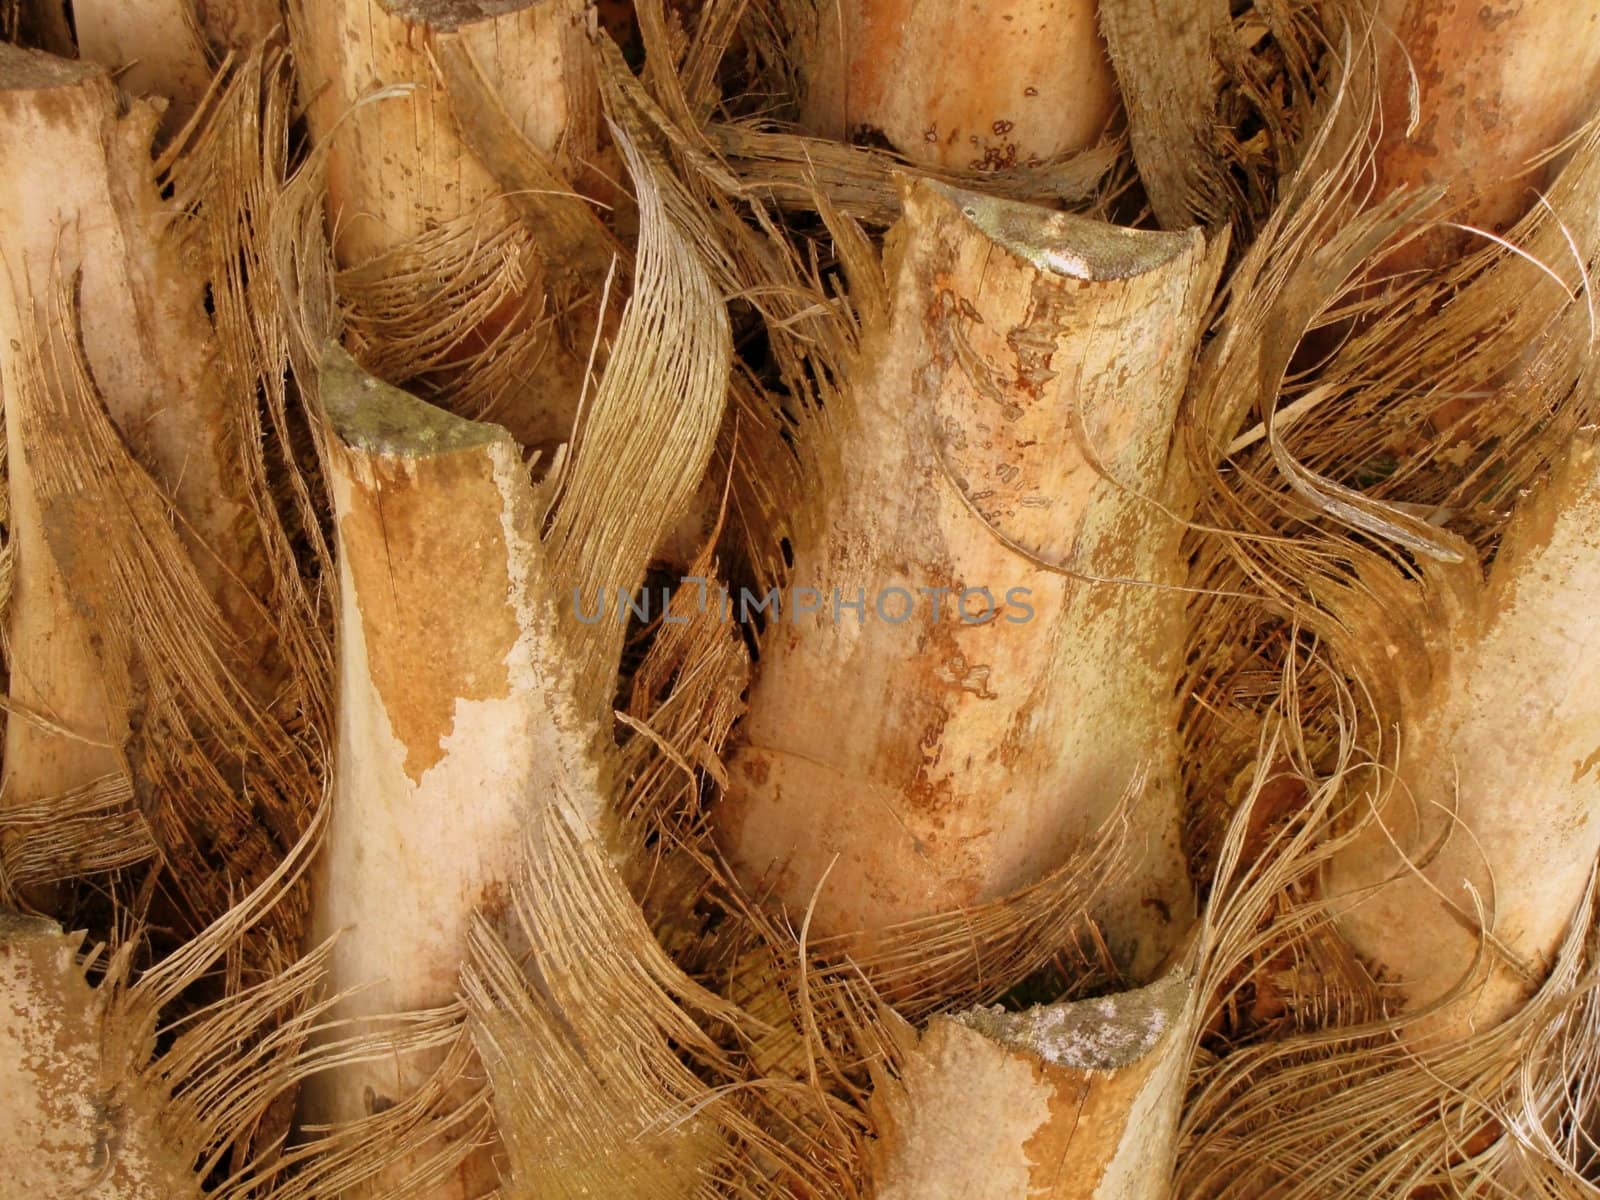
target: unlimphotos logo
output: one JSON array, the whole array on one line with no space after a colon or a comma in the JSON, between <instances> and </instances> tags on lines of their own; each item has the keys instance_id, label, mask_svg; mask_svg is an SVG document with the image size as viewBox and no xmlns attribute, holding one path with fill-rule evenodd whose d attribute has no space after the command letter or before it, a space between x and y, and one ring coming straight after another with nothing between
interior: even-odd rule
<instances>
[{"instance_id":1,"label":"unlimphotos logo","mask_svg":"<svg viewBox=\"0 0 1600 1200\"><path fill-rule=\"evenodd\" d=\"M997 621L1021 625L1034 619L1030 588L1015 586L999 591L988 587L884 587L872 593L860 586L852 593L836 588L827 593L813 587L769 588L764 593L742 587L734 592L712 580L696 576L683 576L678 587L646 587L633 592L620 588L598 588L587 598L578 587L572 591L573 616L582 624L596 624L606 620L687 624L689 609L704 614L712 604L725 621L801 624L804 620L837 624L852 620L864 625L870 619L898 625L917 619L933 623L951 619L970 626Z\"/></svg>"}]
</instances>

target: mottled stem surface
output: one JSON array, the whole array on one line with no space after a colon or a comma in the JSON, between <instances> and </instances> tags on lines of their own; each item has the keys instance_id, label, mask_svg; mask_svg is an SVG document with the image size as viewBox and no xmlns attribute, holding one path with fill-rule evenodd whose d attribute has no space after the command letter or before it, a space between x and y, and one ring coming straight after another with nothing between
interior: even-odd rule
<instances>
[{"instance_id":1,"label":"mottled stem surface","mask_svg":"<svg viewBox=\"0 0 1600 1200\"><path fill-rule=\"evenodd\" d=\"M904 1060L898 1078L880 1085L871 1102L881 1133L869 1156L877 1200L1158 1200L1168 1194L1190 1045L1191 988L1180 975L1170 975L1147 987L1109 997L1043 1006L1015 1013L981 1009L933 1020Z\"/></svg>"},{"instance_id":2,"label":"mottled stem surface","mask_svg":"<svg viewBox=\"0 0 1600 1200\"><path fill-rule=\"evenodd\" d=\"M915 4L904 0L843 0L817 5L796 53L803 83L802 120L813 132L833 138L877 144L885 141L915 161L982 172L1031 165L1093 144L1106 129L1117 103L1112 71L1097 29L1094 0L1006 0L1000 3Z\"/></svg>"},{"instance_id":3,"label":"mottled stem surface","mask_svg":"<svg viewBox=\"0 0 1600 1200\"><path fill-rule=\"evenodd\" d=\"M502 924L524 826L538 806L564 795L591 821L597 820L598 764L582 731L594 729L566 707L565 667L552 642L551 608L539 590L536 495L516 446L502 428L454 417L366 374L343 351L329 349L320 389L332 428L329 451L339 564L339 715L332 822L315 878L315 940L344 931L331 960L331 989L362 988L339 1003L341 1017L364 1018L442 1007L455 1001L475 913ZM439 1051L396 1055L326 1073L308 1084L306 1112L314 1120L351 1120L384 1109L418 1089L445 1056ZM493 1176L487 1147L464 1164L454 1185L434 1196L476 1197Z\"/></svg>"},{"instance_id":4,"label":"mottled stem surface","mask_svg":"<svg viewBox=\"0 0 1600 1200\"><path fill-rule=\"evenodd\" d=\"M1200 232L1140 232L930 184L912 186L888 252L889 314L868 329L815 533L797 544L787 612L769 624L727 799L716 815L722 843L750 886L801 913L815 896L814 934L861 932L1007 894L1036 881L1097 832L1131 789L1140 793L1131 815L1131 881L1106 893L1101 911L1114 953L1138 975L1154 969L1194 912L1179 834L1175 688L1181 657L1183 471L1173 465L1172 428L1217 266Z\"/></svg>"},{"instance_id":5,"label":"mottled stem surface","mask_svg":"<svg viewBox=\"0 0 1600 1200\"><path fill-rule=\"evenodd\" d=\"M1600 847L1600 627L1593 617L1600 602L1600 449L1592 432L1585 432L1542 486L1523 500L1485 586L1471 590L1442 637L1441 661L1426 684L1408 697L1395 784L1367 831L1333 861L1329 882L1343 932L1408 1011L1432 1004L1469 976L1486 933L1485 973L1463 997L1409 1030L1413 1038L1487 1028L1513 1013L1542 981L1583 899Z\"/></svg>"}]
</instances>

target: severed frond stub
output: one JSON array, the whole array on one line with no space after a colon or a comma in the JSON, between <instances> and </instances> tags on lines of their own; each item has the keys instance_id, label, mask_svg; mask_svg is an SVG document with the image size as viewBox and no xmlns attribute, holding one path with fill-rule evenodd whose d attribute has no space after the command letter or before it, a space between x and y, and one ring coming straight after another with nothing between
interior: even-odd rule
<instances>
[{"instance_id":1,"label":"severed frond stub","mask_svg":"<svg viewBox=\"0 0 1600 1200\"><path fill-rule=\"evenodd\" d=\"M231 53L247 54L267 40L282 22L279 7L273 0L210 0L198 6L178 0L75 0L70 10L78 58L102 65L115 73L119 86L130 95L152 100L163 107L161 125L166 138L175 135L196 115L217 78L218 64Z\"/></svg>"},{"instance_id":2,"label":"severed frond stub","mask_svg":"<svg viewBox=\"0 0 1600 1200\"><path fill-rule=\"evenodd\" d=\"M6 1186L19 1195L94 1195L117 1200L198 1197L202 1189L180 1147L167 1141L158 1123L164 1096L125 1079L132 1063L124 1039L107 1040L107 992L90 985L79 957L82 935L65 935L52 920L22 917L0 909L0 1094L6 1098L6 1119L0 1133L0 1152L6 1164Z\"/></svg>"},{"instance_id":3,"label":"severed frond stub","mask_svg":"<svg viewBox=\"0 0 1600 1200\"><path fill-rule=\"evenodd\" d=\"M1561 5L1527 5L1501 11L1460 5L1446 8L1419 0L1385 0L1377 7L1384 27L1376 31L1382 66L1382 121L1374 158L1376 195L1385 196L1401 188L1436 187L1443 190L1441 214L1450 219L1388 255L1385 266L1393 271L1439 268L1483 246L1484 239L1504 233L1531 208L1555 172L1554 153L1596 111L1595 96L1600 84L1600 41L1591 34L1600 18L1600 2L1581 0Z\"/></svg>"},{"instance_id":4,"label":"severed frond stub","mask_svg":"<svg viewBox=\"0 0 1600 1200\"><path fill-rule=\"evenodd\" d=\"M342 994L335 1011L381 1040L384 1014L446 1009L455 1001L476 925L523 950L509 891L526 853L545 853L538 838L524 848L523 830L541 830L551 808L623 865L633 852L621 843L621 784L613 720L628 608L654 548L678 519L705 471L724 405L731 348L723 301L712 289L696 248L667 209L651 163L623 140L639 195L641 229L633 293L621 316L613 350L572 445L538 486L513 439L500 427L464 420L375 378L334 344L326 348L317 385L337 527L340 590L339 721L334 817L316 885L318 930L352 932L332 952L332 983ZM343 1064L308 1087L307 1117L349 1128L429 1088L456 1048L435 1042ZM492 1137L483 1136L432 1194L470 1196L496 1179ZM423 1145L394 1156L376 1187L393 1186L447 1150ZM479 1082L469 1062L439 1103L467 1107ZM587 947L607 935L599 928L574 936Z\"/></svg>"},{"instance_id":5,"label":"severed frond stub","mask_svg":"<svg viewBox=\"0 0 1600 1200\"><path fill-rule=\"evenodd\" d=\"M1592 382L1593 310L1585 284L1595 261L1595 132L1584 128L1546 200L1495 244L1415 281L1387 277L1389 257L1436 194L1368 199L1372 82L1350 77L1313 163L1285 185L1285 202L1238 267L1198 395L1223 465L1201 515L1246 535L1203 544L1196 575L1216 594L1198 599L1188 760L1207 797L1241 781L1281 864L1278 896L1228 939L1236 966L1219 971L1210 1045L1224 1057L1200 1063L1188 1115L1181 1188L1196 1196L1427 1194L1567 1194L1593 1159L1579 1130L1592 1119L1583 1078L1591 1061L1573 1045L1592 982L1587 949L1593 857L1583 819L1545 824L1531 795L1562 804L1587 749L1510 778L1493 774L1560 731L1568 666L1581 661L1582 634L1555 659L1545 638L1578 610L1548 611L1517 652L1495 639L1496 613L1532 612L1574 573L1572 552L1559 550L1554 509L1532 516L1557 485L1574 496L1569 457L1585 458L1596 397ZM1475 692L1502 681L1509 687L1483 729L1452 745ZM1525 889L1548 886L1535 917L1499 923ZM1257 723L1266 707L1281 712L1294 737L1269 743ZM1500 779L1495 799L1473 799L1472 771ZM1483 810L1493 835L1476 839L1466 806ZM1560 571L1523 573L1547 552ZM1354 948L1340 931L1348 920L1363 944ZM1412 900L1383 909L1386 889ZM1486 586L1478 564L1494 559Z\"/></svg>"},{"instance_id":6,"label":"severed frond stub","mask_svg":"<svg viewBox=\"0 0 1600 1200\"><path fill-rule=\"evenodd\" d=\"M124 775L115 753L114 728L118 720L107 697L97 653L80 621L60 619L72 609L66 581L48 549L44 516L22 441L25 400L43 385L39 327L48 329L47 312L35 309L58 294L62 278L56 268L63 216L72 217L70 202L57 209L29 186L8 199L2 243L8 279L0 289L0 321L15 348L0 359L0 388L6 399L10 523L7 536L14 570L8 613L9 710L4 765L6 806L28 808L59 794L131 797L131 789L111 782ZM100 70L0 44L0 103L10 132L2 151L10 165L4 186L16 190L28 177L20 153L32 147L31 161L62 188L60 167L70 160L75 178L104 217L110 164L101 148L101 124L115 120L115 92ZM6 830L1 845L14 886L38 885L69 873L32 839L61 836L26 824ZM151 856L155 847L141 820L131 813L117 836L118 851L84 848L61 856L111 867ZM48 137L44 108L60 96L76 122ZM87 142L95 152L86 164L70 153L64 161L38 158L69 148L82 152Z\"/></svg>"},{"instance_id":7,"label":"severed frond stub","mask_svg":"<svg viewBox=\"0 0 1600 1200\"><path fill-rule=\"evenodd\" d=\"M788 53L797 76L801 125L806 131L836 141L893 147L913 161L985 174L1039 163L1092 145L1106 130L1117 107L1116 85L1099 36L1093 0L1014 0L988 5L905 6L890 0L845 0L841 3L792 0L783 7L795 31Z\"/></svg>"},{"instance_id":8,"label":"severed frond stub","mask_svg":"<svg viewBox=\"0 0 1600 1200\"><path fill-rule=\"evenodd\" d=\"M1108 997L1037 1007L1017 1012L982 1008L933 1019L890 1079L881 1082L871 1104L879 1129L868 1155L876 1195L886 1200L1003 1200L1023 1196L1068 1200L1150 1200L1167 1194L1190 1045L1191 984L1182 973L1169 975L1146 987Z\"/></svg>"},{"instance_id":9,"label":"severed frond stub","mask_svg":"<svg viewBox=\"0 0 1600 1200\"><path fill-rule=\"evenodd\" d=\"M7 1106L0 1141L8 1193L44 1196L83 1195L115 1200L151 1200L207 1194L235 1198L272 1193L284 1169L281 1109L301 1077L316 1064L303 1053L305 1035L321 1014L313 997L325 980L325 946L241 987L210 1005L174 1019L174 1004L237 949L243 936L289 897L322 832L315 820L279 866L212 924L148 971L134 970L135 937L103 957L104 945L82 954L83 934L64 934L54 922L0 910L0 1092Z\"/></svg>"},{"instance_id":10,"label":"severed frond stub","mask_svg":"<svg viewBox=\"0 0 1600 1200\"><path fill-rule=\"evenodd\" d=\"M1442 611L1433 668L1401 683L1408 691L1394 785L1370 798L1377 814L1332 861L1325 887L1342 930L1410 1015L1405 1034L1415 1045L1492 1026L1512 1013L1543 982L1573 920L1586 918L1585 898L1600 846L1600 817L1594 806L1600 746L1600 633L1591 617L1600 587L1600 447L1591 428L1581 432L1547 479L1522 498L1485 583ZM1468 992L1439 1011L1428 1011L1464 982ZM1485 978L1471 980L1482 955Z\"/></svg>"},{"instance_id":11,"label":"severed frond stub","mask_svg":"<svg viewBox=\"0 0 1600 1200\"><path fill-rule=\"evenodd\" d=\"M317 718L327 716L318 610L307 595L274 488L303 481L292 457L274 458L258 441L261 420L283 418L283 354L276 305L250 312L239 294L280 175L287 95L281 60L259 55L240 66L206 118L231 127L221 146L202 129L191 133L215 171L204 186L163 201L149 160L150 110L138 102L129 110L102 70L0 47L0 97L15 135L5 143L7 185L17 191L0 229L10 280L0 299L0 319L14 348L4 365L18 572L9 615L12 705L34 717L8 726L6 794L20 820L5 831L8 869L21 887L158 858L166 872L157 918L181 939L218 917L276 867L305 828L320 788ZM253 962L276 968L300 941L300 904L290 896L251 935ZM60 794L72 821L41 820L39 805Z\"/></svg>"},{"instance_id":12,"label":"severed frond stub","mask_svg":"<svg viewBox=\"0 0 1600 1200\"><path fill-rule=\"evenodd\" d=\"M240 452L234 414L240 380L252 364L218 361L219 336L204 307L207 285L222 282L223 264L185 260L183 238L173 227L233 221L250 181L239 173L271 174L272 130L258 131L252 162L242 153L231 163L233 195L218 187L215 205L189 219L159 195L149 155L153 108L140 102L130 107L104 70L4 48L3 101L11 134L5 144L6 213L3 234L13 300L50 336L56 294L69 288L89 369L120 434L178 507L180 534L212 590L243 621L247 602L233 592L261 581L262 567L250 560L248 501L234 463Z\"/></svg>"},{"instance_id":13,"label":"severed frond stub","mask_svg":"<svg viewBox=\"0 0 1600 1200\"><path fill-rule=\"evenodd\" d=\"M812 903L819 937L865 931L1017 891L1047 874L1099 828L1136 774L1149 780L1143 801L1131 808L1131 844L1140 847L1128 893L1106 892L1101 912L1117 958L1137 975L1154 968L1193 910L1179 837L1172 692L1181 654L1181 532L1188 477L1171 452L1178 406L1222 254L1199 233L1140 232L922 181L908 186L905 218L889 235L887 304L872 308L842 396L827 412L813 527L797 540L781 614L769 618L749 713L730 765L730 792L715 815L721 843L752 894L771 893L797 915Z\"/></svg>"},{"instance_id":14,"label":"severed frond stub","mask_svg":"<svg viewBox=\"0 0 1600 1200\"><path fill-rule=\"evenodd\" d=\"M345 352L330 346L317 390L329 424L328 466L336 519L340 588L339 739L335 754L335 809L315 885L317 937L350 931L332 950L332 981L339 991L360 987L335 1008L340 1018L359 1021L446 1005L453 997L474 911L503 912L520 829L556 778L596 825L601 817L605 755L593 743L602 730L572 708L572 670L555 627L557 614L538 540L539 501L514 442L500 429L455 417L368 376ZM384 1110L417 1091L439 1067L444 1050L394 1056L323 1074L309 1086L304 1111L315 1123L348 1122ZM476 1186L489 1186L494 1174L483 1162Z\"/></svg>"},{"instance_id":15,"label":"severed frond stub","mask_svg":"<svg viewBox=\"0 0 1600 1200\"><path fill-rule=\"evenodd\" d=\"M1592 900L1585 899L1585 916L1570 926L1544 987L1502 1023L1446 1044L1435 1041L1424 1056L1396 1036L1400 1020L1354 1020L1348 1011L1322 1029L1236 1048L1219 1060L1202 1061L1185 1119L1179 1190L1182 1195L1247 1198L1268 1194L1309 1198L1332 1194L1584 1195L1593 1157L1583 1128L1594 1118L1593 1102L1582 1082L1594 1067L1592 1036L1583 1030L1593 1011ZM1263 926L1261 909L1245 904L1234 912L1254 917L1229 938L1236 952L1266 934L1279 940L1292 930L1302 941L1321 926L1319 907L1301 907L1291 928ZM1302 871L1327 855L1303 844L1278 857L1281 865ZM1325 790L1310 815L1326 819L1337 787Z\"/></svg>"},{"instance_id":16,"label":"severed frond stub","mask_svg":"<svg viewBox=\"0 0 1600 1200\"><path fill-rule=\"evenodd\" d=\"M342 0L289 5L289 24L313 141L326 159L326 209L340 271L336 282L346 319L345 344L368 369L470 418L488 418L506 426L520 443L549 451L571 433L596 337L611 324L598 309L608 270L621 249L597 217L591 194L608 205L615 203L616 154L600 158L601 129L591 44L594 10L580 0L514 4L407 3L403 0Z\"/></svg>"}]
</instances>

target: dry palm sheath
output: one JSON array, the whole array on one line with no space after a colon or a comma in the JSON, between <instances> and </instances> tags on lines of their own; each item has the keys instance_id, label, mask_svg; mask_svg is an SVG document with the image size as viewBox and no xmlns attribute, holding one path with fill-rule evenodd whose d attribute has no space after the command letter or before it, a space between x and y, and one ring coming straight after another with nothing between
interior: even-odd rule
<instances>
[{"instance_id":1,"label":"dry palm sheath","mask_svg":"<svg viewBox=\"0 0 1600 1200\"><path fill-rule=\"evenodd\" d=\"M6 679L0 776L0 1197L508 1200L838 1197L924 1200L1593 1196L1600 1187L1600 300L1600 2L1475 5L1428 0L1014 0L971 6L849 0L0 0L0 599Z\"/></svg>"}]
</instances>

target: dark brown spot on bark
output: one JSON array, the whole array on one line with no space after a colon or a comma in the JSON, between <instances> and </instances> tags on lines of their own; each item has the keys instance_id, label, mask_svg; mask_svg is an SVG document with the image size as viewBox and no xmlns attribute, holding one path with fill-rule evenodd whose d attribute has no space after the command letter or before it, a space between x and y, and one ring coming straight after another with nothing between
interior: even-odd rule
<instances>
[{"instance_id":1,"label":"dark brown spot on bark","mask_svg":"<svg viewBox=\"0 0 1600 1200\"><path fill-rule=\"evenodd\" d=\"M770 765L766 758L755 751L750 751L743 757L741 765L744 775L757 787L763 786L767 783L770 773Z\"/></svg>"}]
</instances>

